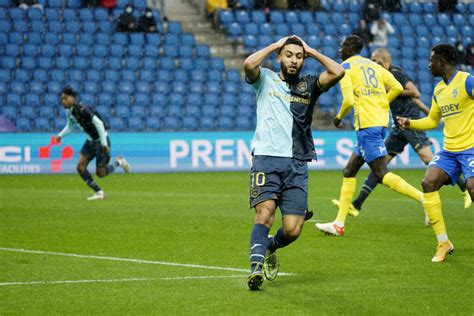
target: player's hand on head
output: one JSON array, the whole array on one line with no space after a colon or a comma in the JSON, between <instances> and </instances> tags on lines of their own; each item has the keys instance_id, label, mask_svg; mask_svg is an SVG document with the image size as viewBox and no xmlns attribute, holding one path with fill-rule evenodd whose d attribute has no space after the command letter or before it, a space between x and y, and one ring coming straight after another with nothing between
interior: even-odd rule
<instances>
[{"instance_id":1,"label":"player's hand on head","mask_svg":"<svg viewBox=\"0 0 474 316\"><path fill-rule=\"evenodd\" d=\"M337 117L335 117L333 121L334 126L338 128L340 127L341 123L341 119L340 119Z\"/></svg>"},{"instance_id":2,"label":"player's hand on head","mask_svg":"<svg viewBox=\"0 0 474 316\"><path fill-rule=\"evenodd\" d=\"M301 42L303 46L303 48L305 51L306 53L310 48L310 46L300 37L296 35L291 36L295 38L296 38L301 41Z\"/></svg>"},{"instance_id":3,"label":"player's hand on head","mask_svg":"<svg viewBox=\"0 0 474 316\"><path fill-rule=\"evenodd\" d=\"M290 36L285 36L287 37L284 37L280 39L276 42L275 41L276 50L279 50L286 42L289 37Z\"/></svg>"}]
</instances>

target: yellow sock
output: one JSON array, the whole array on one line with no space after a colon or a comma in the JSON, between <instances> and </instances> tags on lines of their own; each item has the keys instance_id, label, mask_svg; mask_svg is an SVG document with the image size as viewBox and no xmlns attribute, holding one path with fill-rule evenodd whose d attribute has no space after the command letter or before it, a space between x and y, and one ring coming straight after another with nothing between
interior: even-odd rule
<instances>
[{"instance_id":1,"label":"yellow sock","mask_svg":"<svg viewBox=\"0 0 474 316\"><path fill-rule=\"evenodd\" d=\"M424 200L423 204L425 211L429 218L436 236L442 235L446 235L446 230L441 208L441 202L439 192L435 191L436 192L424 193Z\"/></svg>"},{"instance_id":2,"label":"yellow sock","mask_svg":"<svg viewBox=\"0 0 474 316\"><path fill-rule=\"evenodd\" d=\"M399 176L389 172L383 177L382 183L386 186L395 191L418 201L421 202L423 197L423 193L414 187L409 184Z\"/></svg>"},{"instance_id":3,"label":"yellow sock","mask_svg":"<svg viewBox=\"0 0 474 316\"><path fill-rule=\"evenodd\" d=\"M336 219L337 222L344 223L347 215L348 213L349 207L352 201L353 196L355 192L356 186L356 177L350 178L343 177L343 183L341 188L340 197L340 205L338 213Z\"/></svg>"}]
</instances>

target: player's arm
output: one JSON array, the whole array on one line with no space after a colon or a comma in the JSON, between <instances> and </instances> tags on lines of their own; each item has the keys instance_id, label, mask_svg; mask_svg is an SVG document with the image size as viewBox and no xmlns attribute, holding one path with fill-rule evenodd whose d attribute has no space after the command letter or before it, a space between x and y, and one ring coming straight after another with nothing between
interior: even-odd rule
<instances>
[{"instance_id":1,"label":"player's arm","mask_svg":"<svg viewBox=\"0 0 474 316\"><path fill-rule=\"evenodd\" d=\"M284 44L289 37L284 37L278 41L269 45L266 47L248 56L244 62L244 69L246 77L249 83L253 83L257 80L260 73L260 66L268 56L274 52L277 52Z\"/></svg>"},{"instance_id":2,"label":"player's arm","mask_svg":"<svg viewBox=\"0 0 474 316\"><path fill-rule=\"evenodd\" d=\"M427 117L420 119L413 120L403 117L398 117L397 119L399 126L403 128L407 128L415 130L427 130L435 128L438 124L441 119L441 111L437 105L436 100L433 96L433 102L431 108Z\"/></svg>"},{"instance_id":3,"label":"player's arm","mask_svg":"<svg viewBox=\"0 0 474 316\"><path fill-rule=\"evenodd\" d=\"M344 69L340 64L316 50L312 48L303 40L299 37L295 36L301 41L306 54L311 57L315 59L325 67L326 71L320 74L318 81L321 89L323 90L327 90L338 82L344 77L345 73Z\"/></svg>"},{"instance_id":4,"label":"player's arm","mask_svg":"<svg viewBox=\"0 0 474 316\"><path fill-rule=\"evenodd\" d=\"M354 94L352 82L350 76L347 74L342 78L340 82L341 86L341 91L343 98L343 99L340 110L334 119L334 125L338 128L340 124L342 119L347 115L352 108L354 104Z\"/></svg>"},{"instance_id":5,"label":"player's arm","mask_svg":"<svg viewBox=\"0 0 474 316\"><path fill-rule=\"evenodd\" d=\"M421 96L421 93L413 83L414 82L408 81L404 86L402 91L399 96L401 97L418 98Z\"/></svg>"},{"instance_id":6,"label":"player's arm","mask_svg":"<svg viewBox=\"0 0 474 316\"><path fill-rule=\"evenodd\" d=\"M388 91L387 96L389 103L393 101L395 99L402 93L403 89L403 87L399 81L393 76L393 74L381 67L380 67L383 72L383 82L387 91Z\"/></svg>"},{"instance_id":7,"label":"player's arm","mask_svg":"<svg viewBox=\"0 0 474 316\"><path fill-rule=\"evenodd\" d=\"M420 108L421 111L427 115L429 114L430 110L419 98L412 98L412 99L416 105Z\"/></svg>"},{"instance_id":8,"label":"player's arm","mask_svg":"<svg viewBox=\"0 0 474 316\"><path fill-rule=\"evenodd\" d=\"M71 117L70 118L69 113L67 117L67 121L66 125L55 137L56 142L60 142L62 138L73 131L74 124Z\"/></svg>"},{"instance_id":9,"label":"player's arm","mask_svg":"<svg viewBox=\"0 0 474 316\"><path fill-rule=\"evenodd\" d=\"M92 122L93 124L96 128L99 135L100 142L103 147L104 147L106 152L109 150L107 142L107 135L106 133L104 124L101 119L99 119L95 114L92 118Z\"/></svg>"}]
</instances>

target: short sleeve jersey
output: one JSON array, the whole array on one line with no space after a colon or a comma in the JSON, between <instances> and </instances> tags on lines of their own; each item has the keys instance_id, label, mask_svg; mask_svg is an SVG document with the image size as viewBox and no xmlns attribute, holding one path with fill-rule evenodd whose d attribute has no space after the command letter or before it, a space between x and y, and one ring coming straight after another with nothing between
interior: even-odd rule
<instances>
[{"instance_id":1,"label":"short sleeve jersey","mask_svg":"<svg viewBox=\"0 0 474 316\"><path fill-rule=\"evenodd\" d=\"M251 145L253 155L264 155L280 157L290 157L308 161L316 158L311 128L313 112L316 101L323 91L318 82L319 75L306 75L289 84L282 80L277 73L265 68L260 68L259 76L252 84L256 92L257 108L257 125Z\"/></svg>"}]
</instances>

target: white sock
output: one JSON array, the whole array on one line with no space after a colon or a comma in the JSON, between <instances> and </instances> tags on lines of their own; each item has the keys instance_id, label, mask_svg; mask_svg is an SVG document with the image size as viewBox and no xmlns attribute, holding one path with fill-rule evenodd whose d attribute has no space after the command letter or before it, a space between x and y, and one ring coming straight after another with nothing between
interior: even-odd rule
<instances>
[{"instance_id":1,"label":"white sock","mask_svg":"<svg viewBox=\"0 0 474 316\"><path fill-rule=\"evenodd\" d=\"M450 239L448 239L448 235L445 233L443 234L436 235L438 242L446 242Z\"/></svg>"}]
</instances>

